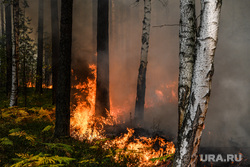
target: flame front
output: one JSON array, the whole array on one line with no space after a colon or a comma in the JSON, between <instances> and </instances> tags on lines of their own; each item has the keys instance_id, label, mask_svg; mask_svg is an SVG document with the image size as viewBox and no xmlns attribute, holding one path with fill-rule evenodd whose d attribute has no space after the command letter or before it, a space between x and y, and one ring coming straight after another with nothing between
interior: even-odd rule
<instances>
[{"instance_id":1,"label":"flame front","mask_svg":"<svg viewBox=\"0 0 250 167\"><path fill-rule=\"evenodd\" d=\"M82 100L80 95L76 94L74 95L77 100L77 104L72 112L71 119L71 136L80 140L86 139L91 142L94 140L104 139L107 138L105 135L104 125L114 125L118 123L117 118L119 116L120 110L116 108L112 107L112 101L111 106L112 111L110 113L113 115L109 115L107 119L101 118L97 118L94 116L95 110L96 86L96 65L90 65L89 68L91 69L95 79L87 78L87 83L81 83L72 87L76 89L82 93L86 93L86 100ZM169 154L173 154L175 151L174 143L170 142L165 142L161 137L153 138L149 138L143 137L135 138L133 137L134 131L133 129L127 129L128 133L122 135L114 139L105 141L103 145L103 149L116 148L120 150L116 154L114 158L117 162L122 161L122 159L118 157L122 155L128 156L132 158L139 158L138 166L152 166L157 165L160 161L150 161L150 159L165 156ZM153 147L157 141L159 148L157 152ZM131 166L131 163L126 165Z\"/></svg>"}]
</instances>

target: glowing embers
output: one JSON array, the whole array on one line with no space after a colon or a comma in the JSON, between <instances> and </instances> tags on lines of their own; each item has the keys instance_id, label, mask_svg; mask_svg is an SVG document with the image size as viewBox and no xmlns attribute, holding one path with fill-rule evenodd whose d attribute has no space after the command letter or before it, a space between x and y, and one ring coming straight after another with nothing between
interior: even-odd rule
<instances>
[{"instance_id":1,"label":"glowing embers","mask_svg":"<svg viewBox=\"0 0 250 167\"><path fill-rule=\"evenodd\" d=\"M91 65L88 67L92 70L93 78L87 78L87 83L81 83L72 87L76 89L87 96L84 101L79 94L75 94L75 99L77 100L76 105L72 110L71 121L71 136L77 139L82 140L87 140L90 142L102 139L106 139L107 137L105 133L105 126L114 126L118 123L117 118L120 115L122 110L117 107L113 107L111 102L111 111L107 118L99 117L95 117L95 109L96 87L96 65ZM127 128L128 132L114 139L110 139L106 140L102 145L103 149L117 148L118 150L113 158L118 162L123 160L121 156L125 157L128 156L132 158L137 158L139 161L137 165L140 166L154 166L158 164L160 160L152 161L150 159L169 155L175 153L175 148L173 142L167 142L162 138L158 137L154 138L140 137L134 138L134 129L128 129ZM156 150L155 145L158 145ZM131 166L131 163L126 165Z\"/></svg>"}]
</instances>

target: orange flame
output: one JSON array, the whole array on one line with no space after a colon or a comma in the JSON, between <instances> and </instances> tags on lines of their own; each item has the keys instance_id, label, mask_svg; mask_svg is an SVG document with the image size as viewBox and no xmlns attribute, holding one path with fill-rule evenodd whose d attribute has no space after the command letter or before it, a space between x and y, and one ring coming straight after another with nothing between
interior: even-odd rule
<instances>
[{"instance_id":1,"label":"orange flame","mask_svg":"<svg viewBox=\"0 0 250 167\"><path fill-rule=\"evenodd\" d=\"M96 87L96 79L87 78L87 82L83 83L73 86L73 88L77 89L81 92L87 94L86 100L83 101L79 95L75 94L75 98L77 99L77 106L73 109L71 119L71 136L80 140L86 139L92 142L93 140L104 139L106 138L105 134L104 125L114 125L118 122L117 118L126 108L113 107L111 102L111 114L106 119L102 118L94 118L95 109ZM138 166L151 166L158 165L159 161L152 162L150 159L159 157L164 156L168 154L172 154L176 151L173 142L165 142L164 139L158 137L154 139L152 138L140 137L131 141L132 136L133 138L134 130L132 129L127 129L129 132L125 134L112 140L107 140L103 145L103 149L117 148L122 150L117 152L114 158L117 162L122 161L119 157L122 155L139 158L140 162L139 162ZM92 74L96 77L96 65L90 65L89 68L92 69ZM157 151L152 148L157 141L160 147ZM129 163L128 166L132 166Z\"/></svg>"}]
</instances>

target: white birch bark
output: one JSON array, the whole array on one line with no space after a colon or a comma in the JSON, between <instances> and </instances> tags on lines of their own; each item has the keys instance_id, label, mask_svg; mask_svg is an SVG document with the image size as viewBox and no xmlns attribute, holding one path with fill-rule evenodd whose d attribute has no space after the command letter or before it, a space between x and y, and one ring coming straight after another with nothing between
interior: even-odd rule
<instances>
[{"instance_id":1,"label":"white birch bark","mask_svg":"<svg viewBox=\"0 0 250 167\"><path fill-rule=\"evenodd\" d=\"M191 87L193 70L194 62L195 51L196 31L196 23L195 4L195 0L181 0L180 3L180 24L179 35L180 39L179 64L179 77L178 96L178 100L179 122L179 130L181 126L184 118L184 115L188 106L189 99Z\"/></svg>"},{"instance_id":2,"label":"white birch bark","mask_svg":"<svg viewBox=\"0 0 250 167\"><path fill-rule=\"evenodd\" d=\"M142 38L141 55L139 71L137 83L137 93L135 111L135 117L136 123L143 126L144 114L145 95L146 83L146 72L148 60L148 56L149 40L150 31L151 17L151 0L144 0L144 17L143 21Z\"/></svg>"},{"instance_id":3,"label":"white birch bark","mask_svg":"<svg viewBox=\"0 0 250 167\"><path fill-rule=\"evenodd\" d=\"M10 103L10 107L15 106L17 106L18 90L18 75L19 51L19 0L15 0L13 3L14 22L14 29L15 47L15 52L13 57L12 58L12 84L11 88Z\"/></svg>"},{"instance_id":4,"label":"white birch bark","mask_svg":"<svg viewBox=\"0 0 250 167\"><path fill-rule=\"evenodd\" d=\"M215 52L218 36L219 20L221 8L222 0L201 0L201 7L202 7L200 31L198 35L197 40L196 48L197 50L195 63L194 68L192 84L191 93L189 102L188 111L185 116L181 130L181 139L179 144L178 142L178 147L180 150L180 155L176 160L175 158L174 166L181 167L186 167L188 166L195 167L198 159L198 151L203 128L209 100L211 88L211 83L214 70L214 64L213 66Z\"/></svg>"}]
</instances>

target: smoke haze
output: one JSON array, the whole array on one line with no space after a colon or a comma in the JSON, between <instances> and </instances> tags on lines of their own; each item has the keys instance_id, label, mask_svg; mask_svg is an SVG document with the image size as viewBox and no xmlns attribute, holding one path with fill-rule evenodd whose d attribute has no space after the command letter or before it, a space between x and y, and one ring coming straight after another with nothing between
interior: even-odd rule
<instances>
[{"instance_id":1,"label":"smoke haze","mask_svg":"<svg viewBox=\"0 0 250 167\"><path fill-rule=\"evenodd\" d=\"M223 2L218 47L216 51L215 62L215 73L213 78L212 91L209 107L206 120L206 127L203 134L202 146L226 146L235 142L240 146L249 146L250 132L249 126L250 118L249 96L250 92L249 86L250 80L249 64L250 60L250 49L249 45L250 41L250 0L227 0ZM149 129L153 124L153 120L160 124L160 129L166 132L170 135L176 137L177 133L178 112L177 111L177 91L179 60L178 61L179 43L179 26L157 27L153 26L165 24L179 24L179 1L173 0L168 0L167 6L159 0L152 0L152 15L147 74L146 104L145 118ZM120 113L124 119L129 117L129 113L134 112L136 92L136 85L139 66L141 41L141 37L143 14L143 0L138 4L134 4L135 0L110 0L112 8L110 8L110 51L110 91L112 106L120 109ZM73 36L72 61L72 68L80 72L84 80L89 75L88 64L94 64L96 60L95 54L93 25L93 20L92 0L74 0ZM27 13L32 19L32 25L34 29L34 39L37 35L38 0L28 0L31 7L27 9ZM44 0L45 4L45 31L50 33L50 0ZM199 16L199 8L196 15ZM196 5L199 7L199 0Z\"/></svg>"}]
</instances>

